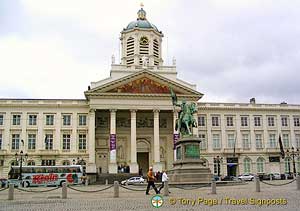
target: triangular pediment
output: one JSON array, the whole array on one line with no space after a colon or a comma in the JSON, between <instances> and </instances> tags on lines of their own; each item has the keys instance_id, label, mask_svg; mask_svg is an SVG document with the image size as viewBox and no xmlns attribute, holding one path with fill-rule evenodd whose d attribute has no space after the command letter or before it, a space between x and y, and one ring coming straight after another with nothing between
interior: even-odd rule
<instances>
[{"instance_id":1,"label":"triangular pediment","mask_svg":"<svg viewBox=\"0 0 300 211\"><path fill-rule=\"evenodd\" d=\"M144 77L136 79L124 84L117 87L106 92L113 93L126 93L155 94L168 94L170 93L170 89L168 85L164 84L161 83L146 76L144 76ZM178 92L176 93L180 94L182 93Z\"/></svg>"},{"instance_id":2,"label":"triangular pediment","mask_svg":"<svg viewBox=\"0 0 300 211\"><path fill-rule=\"evenodd\" d=\"M148 96L146 95L160 95L158 96L164 95L169 96L171 91L170 90L170 86L176 94L180 96L191 96L201 98L202 94L193 89L192 89L172 80L155 73L145 70L138 72L118 79L105 84L99 86L85 92L86 97L98 95L142 95Z\"/></svg>"}]
</instances>

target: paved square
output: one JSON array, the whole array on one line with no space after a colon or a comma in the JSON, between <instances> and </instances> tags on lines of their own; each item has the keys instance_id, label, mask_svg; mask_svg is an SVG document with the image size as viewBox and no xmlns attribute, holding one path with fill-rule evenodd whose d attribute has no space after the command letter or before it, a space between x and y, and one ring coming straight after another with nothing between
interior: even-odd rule
<instances>
[{"instance_id":1,"label":"paved square","mask_svg":"<svg viewBox=\"0 0 300 211\"><path fill-rule=\"evenodd\" d=\"M171 194L167 197L163 197L164 202L161 208L154 208L150 202L151 198L155 195L152 189L149 196L145 195L145 191L133 191L124 189L120 187L120 198L113 198L113 188L104 191L86 193L68 189L68 199L61 199L62 188L49 192L41 193L22 192L15 189L15 200L11 201L7 201L8 191L0 191L0 210L6 211L25 210L74 210L78 211L83 210L153 210L157 209L162 210L270 210L274 211L279 210L299 210L300 204L300 191L296 190L296 182L282 186L271 186L261 183L261 192L255 192L255 186L254 182L249 182L248 184L235 186L225 186L217 187L217 194L215 195L210 193L211 191L210 187L206 187L192 190L187 190L176 188L170 188ZM281 203L283 205L257 205L264 199L278 200L273 202ZM84 186L75 188L82 190L99 190L108 186ZM52 188L30 188L26 190L43 190ZM271 181L275 184L285 183L287 181ZM233 205L237 203L245 203L245 199L248 204L244 205ZM144 187L137 187L129 186L130 188L139 189L144 189Z\"/></svg>"}]
</instances>

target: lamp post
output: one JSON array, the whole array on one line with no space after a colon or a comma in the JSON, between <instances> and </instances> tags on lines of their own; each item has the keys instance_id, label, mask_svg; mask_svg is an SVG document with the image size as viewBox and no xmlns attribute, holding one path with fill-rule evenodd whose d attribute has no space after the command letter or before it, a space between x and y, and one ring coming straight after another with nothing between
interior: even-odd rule
<instances>
[{"instance_id":1,"label":"lamp post","mask_svg":"<svg viewBox=\"0 0 300 211\"><path fill-rule=\"evenodd\" d=\"M24 155L23 151L20 151L20 154L16 153L15 156L17 162L20 162L20 171L19 180L22 181L22 167L23 161L24 163L26 159L27 161L28 155L26 152Z\"/></svg>"},{"instance_id":2,"label":"lamp post","mask_svg":"<svg viewBox=\"0 0 300 211\"><path fill-rule=\"evenodd\" d=\"M218 157L214 157L214 163L218 164L217 165L217 174L219 178L220 176L220 164L223 159L222 157L216 156Z\"/></svg>"},{"instance_id":3,"label":"lamp post","mask_svg":"<svg viewBox=\"0 0 300 211\"><path fill-rule=\"evenodd\" d=\"M289 149L286 150L287 156L291 156L292 158L293 168L293 172L295 176L296 174L296 170L295 161L295 157L299 157L300 156L300 152L298 147L295 151L295 148L293 147L292 146L291 151L289 151Z\"/></svg>"}]
</instances>

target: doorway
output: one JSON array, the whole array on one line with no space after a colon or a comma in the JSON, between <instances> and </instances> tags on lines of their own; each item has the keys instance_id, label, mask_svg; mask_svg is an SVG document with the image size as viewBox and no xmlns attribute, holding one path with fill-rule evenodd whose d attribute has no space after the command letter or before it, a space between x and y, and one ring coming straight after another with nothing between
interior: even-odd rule
<instances>
[{"instance_id":1,"label":"doorway","mask_svg":"<svg viewBox=\"0 0 300 211\"><path fill-rule=\"evenodd\" d=\"M137 152L137 160L139 167L139 169L142 169L142 174L145 176L146 175L149 168L149 152Z\"/></svg>"},{"instance_id":2,"label":"doorway","mask_svg":"<svg viewBox=\"0 0 300 211\"><path fill-rule=\"evenodd\" d=\"M237 165L236 164L227 164L227 175L230 176L238 176L236 175Z\"/></svg>"}]
</instances>

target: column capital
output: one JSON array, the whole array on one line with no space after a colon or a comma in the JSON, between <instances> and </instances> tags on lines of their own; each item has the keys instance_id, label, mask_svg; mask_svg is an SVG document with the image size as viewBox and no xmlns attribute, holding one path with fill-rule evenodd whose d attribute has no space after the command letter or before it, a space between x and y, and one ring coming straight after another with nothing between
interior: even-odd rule
<instances>
[{"instance_id":1,"label":"column capital","mask_svg":"<svg viewBox=\"0 0 300 211\"><path fill-rule=\"evenodd\" d=\"M130 109L131 114L132 113L135 113L139 110L135 109Z\"/></svg>"},{"instance_id":2,"label":"column capital","mask_svg":"<svg viewBox=\"0 0 300 211\"><path fill-rule=\"evenodd\" d=\"M153 109L153 113L159 113L161 111L158 109Z\"/></svg>"},{"instance_id":3,"label":"column capital","mask_svg":"<svg viewBox=\"0 0 300 211\"><path fill-rule=\"evenodd\" d=\"M92 108L90 110L89 108L89 113L95 113L96 111L96 109Z\"/></svg>"},{"instance_id":4,"label":"column capital","mask_svg":"<svg viewBox=\"0 0 300 211\"><path fill-rule=\"evenodd\" d=\"M112 113L116 113L117 109L110 109L108 110Z\"/></svg>"}]
</instances>

